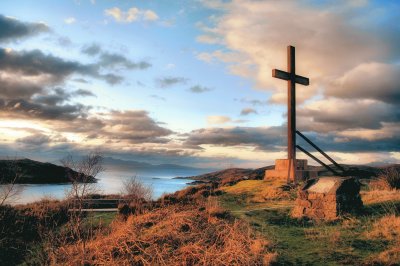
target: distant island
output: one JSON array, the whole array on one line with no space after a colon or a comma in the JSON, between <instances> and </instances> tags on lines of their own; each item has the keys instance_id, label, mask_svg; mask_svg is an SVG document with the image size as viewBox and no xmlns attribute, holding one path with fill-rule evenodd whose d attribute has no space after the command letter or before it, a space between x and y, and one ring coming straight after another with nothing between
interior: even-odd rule
<instances>
[{"instance_id":1,"label":"distant island","mask_svg":"<svg viewBox=\"0 0 400 266\"><path fill-rule=\"evenodd\" d=\"M66 167L60 166L50 163L45 163L32 160L24 158L26 159L6 160L0 160L0 179L2 184L6 184L12 182L15 176L18 175L15 183L20 184L48 184L69 183L73 182L72 181L69 176L74 176L78 177L77 180L79 182L83 180L83 174ZM97 179L89 176L86 180L92 183L96 183Z\"/></svg>"}]
</instances>

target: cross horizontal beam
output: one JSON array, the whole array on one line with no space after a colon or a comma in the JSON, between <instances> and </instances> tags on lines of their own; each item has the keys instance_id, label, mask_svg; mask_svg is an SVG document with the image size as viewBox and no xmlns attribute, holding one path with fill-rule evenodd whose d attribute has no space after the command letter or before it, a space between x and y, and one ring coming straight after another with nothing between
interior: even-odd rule
<instances>
[{"instance_id":1,"label":"cross horizontal beam","mask_svg":"<svg viewBox=\"0 0 400 266\"><path fill-rule=\"evenodd\" d=\"M291 74L287 72L276 69L273 69L272 71L272 75L273 77L285 80L291 80ZM295 81L296 83L301 84L307 86L309 85L309 78L303 77L304 76L295 75Z\"/></svg>"}]
</instances>

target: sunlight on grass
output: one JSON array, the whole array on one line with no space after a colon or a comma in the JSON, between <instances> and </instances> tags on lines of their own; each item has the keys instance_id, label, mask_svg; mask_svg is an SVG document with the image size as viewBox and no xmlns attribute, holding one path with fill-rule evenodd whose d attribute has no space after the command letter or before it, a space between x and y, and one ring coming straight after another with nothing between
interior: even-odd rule
<instances>
[{"instance_id":1,"label":"sunlight on grass","mask_svg":"<svg viewBox=\"0 0 400 266\"><path fill-rule=\"evenodd\" d=\"M398 248L392 243L398 243L393 240L389 241L381 237L370 237L369 232L374 229L375 223L382 227L383 217L397 214L397 206L400 201L400 193L396 191L385 191L369 190L361 192L365 207L364 212L357 215L348 215L335 222L317 222L290 218L290 212L294 203L293 198L297 190L295 189L290 192L290 196L280 197L278 193L289 193L281 189L286 180L246 180L230 187L221 188L225 192L219 199L223 207L227 208L234 216L245 220L268 239L273 241L274 248L278 253L278 264L297 265L318 265L322 261L327 265L339 265L343 264L354 265L392 262L397 260ZM273 197L267 197L268 193ZM388 229L391 233L393 230Z\"/></svg>"},{"instance_id":2,"label":"sunlight on grass","mask_svg":"<svg viewBox=\"0 0 400 266\"><path fill-rule=\"evenodd\" d=\"M400 191L398 190L372 190L370 191L363 191L360 193L362 198L362 200L365 205L378 203L388 201L400 201Z\"/></svg>"},{"instance_id":3,"label":"sunlight on grass","mask_svg":"<svg viewBox=\"0 0 400 266\"><path fill-rule=\"evenodd\" d=\"M263 203L268 202L272 200L289 200L293 198L293 194L283 188L286 183L284 180L276 179L272 179L270 180L248 180L242 181L232 186L226 187L221 188L221 190L229 194L234 195L246 195L249 203Z\"/></svg>"},{"instance_id":4,"label":"sunlight on grass","mask_svg":"<svg viewBox=\"0 0 400 266\"><path fill-rule=\"evenodd\" d=\"M369 239L374 240L383 240L388 241L389 244L385 250L377 254L374 254L371 258L372 262L379 264L392 265L398 265L400 262L400 217L392 214L393 215L387 215L381 218L374 223L371 230L365 234Z\"/></svg>"}]
</instances>

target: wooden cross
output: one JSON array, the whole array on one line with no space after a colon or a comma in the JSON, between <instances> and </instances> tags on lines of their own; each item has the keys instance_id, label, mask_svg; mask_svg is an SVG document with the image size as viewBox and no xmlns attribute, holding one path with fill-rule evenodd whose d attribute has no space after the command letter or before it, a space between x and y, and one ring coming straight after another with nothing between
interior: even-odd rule
<instances>
[{"instance_id":1,"label":"wooden cross","mask_svg":"<svg viewBox=\"0 0 400 266\"><path fill-rule=\"evenodd\" d=\"M288 109L287 113L288 117L288 157L292 170L292 174L289 175L295 178L295 171L296 167L295 165L296 155L296 151L295 147L296 143L296 95L295 84L297 83L308 86L309 84L309 79L305 77L300 76L295 74L295 47L291 46L287 46L287 72L275 69L272 70L272 76L276 78L282 79L288 81L288 101L287 103Z\"/></svg>"}]
</instances>

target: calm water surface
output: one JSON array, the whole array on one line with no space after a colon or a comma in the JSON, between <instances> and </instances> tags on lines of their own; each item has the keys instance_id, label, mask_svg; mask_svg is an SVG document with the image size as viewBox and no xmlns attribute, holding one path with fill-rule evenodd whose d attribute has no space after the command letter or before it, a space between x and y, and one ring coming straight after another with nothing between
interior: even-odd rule
<instances>
[{"instance_id":1,"label":"calm water surface","mask_svg":"<svg viewBox=\"0 0 400 266\"><path fill-rule=\"evenodd\" d=\"M157 173L142 173L137 175L137 178L147 185L151 186L153 189L153 196L155 199L160 197L164 193L170 193L184 188L192 180L184 179L172 179L177 176L189 176L199 174L191 172L185 173L180 172L176 174L170 173L164 175ZM71 186L70 184L22 184L16 185L22 187L22 191L18 197L19 198L14 199L12 203L17 204L27 203L39 200L44 197L50 197L58 199L63 199ZM103 194L107 194L120 193L123 187L123 181L128 179L132 176L131 172L117 171L108 171L100 174L99 173L97 185L99 192Z\"/></svg>"}]
</instances>

